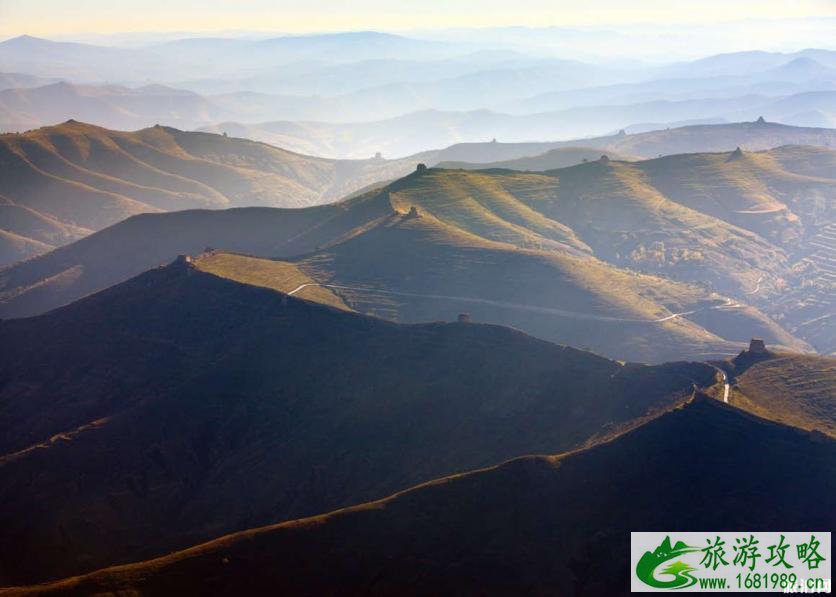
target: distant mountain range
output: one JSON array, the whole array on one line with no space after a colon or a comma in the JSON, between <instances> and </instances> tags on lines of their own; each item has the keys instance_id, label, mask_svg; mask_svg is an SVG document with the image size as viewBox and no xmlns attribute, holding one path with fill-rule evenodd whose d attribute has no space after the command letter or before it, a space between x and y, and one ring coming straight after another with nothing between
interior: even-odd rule
<instances>
[{"instance_id":1,"label":"distant mountain range","mask_svg":"<svg viewBox=\"0 0 836 597\"><path fill-rule=\"evenodd\" d=\"M0 73L0 90L13 89L19 89L41 87L56 83L60 81L18 73Z\"/></svg>"},{"instance_id":2,"label":"distant mountain range","mask_svg":"<svg viewBox=\"0 0 836 597\"><path fill-rule=\"evenodd\" d=\"M239 75L244 64L255 70L265 70L291 63L325 61L332 63L366 60L390 54L406 57L442 57L463 54L462 50L441 42L430 42L384 33L370 31L306 36L288 36L256 41L215 38L187 39L162 43L150 47L129 49L98 45L55 41L24 35L0 43L0 71L21 72L48 77L57 77L85 82L168 80L175 78L194 78L194 72L200 72L206 77Z\"/></svg>"},{"instance_id":3,"label":"distant mountain range","mask_svg":"<svg viewBox=\"0 0 836 597\"><path fill-rule=\"evenodd\" d=\"M366 158L379 152L389 156L404 156L462 141L474 142L497 138L505 142L544 141L603 134L619 129L640 130L664 129L675 123L753 121L762 116L768 120L809 127L836 127L836 89L772 96L752 94L720 98L642 101L638 103L582 106L568 102L569 107L556 111L543 104L544 111L510 114L488 110L462 111L427 110L411 112L415 105L387 111L383 104L394 105L389 99L381 100L379 109L369 109L376 102L363 98L357 101L362 110L352 110L322 98L275 96L244 92L219 96L206 96L162 85L148 85L135 88L81 85L59 82L39 87L0 88L0 131L20 132L73 119L112 129L130 130L162 124L183 129L197 129L263 141L298 152L335 158ZM360 118L374 114L398 114L393 118L348 122L331 122L335 113L345 118ZM249 123L290 116L295 119Z\"/></svg>"},{"instance_id":4,"label":"distant mountain range","mask_svg":"<svg viewBox=\"0 0 836 597\"><path fill-rule=\"evenodd\" d=\"M603 134L620 129L646 130L685 123L753 120L760 116L796 126L835 127L836 59L832 50L809 50L788 54L752 52L714 56L693 62L659 65L594 64L499 49L370 32L356 32L256 40L194 38L130 49L51 41L24 36L0 43L0 74L0 86L0 130L18 132L75 118L118 130L160 125L223 132L265 141L299 152L333 158L365 158L378 152L397 158L458 142L498 138L504 141L542 141Z\"/></svg>"},{"instance_id":5,"label":"distant mountain range","mask_svg":"<svg viewBox=\"0 0 836 597\"><path fill-rule=\"evenodd\" d=\"M480 167L515 168L538 170L548 169L550 163L563 165L561 159L571 158L574 151L580 160L612 154L613 159L646 159L685 153L729 152L739 148L749 151L759 151L790 145L828 148L836 148L836 129L800 127L789 126L759 119L753 122L690 125L667 129L644 131L631 134L621 130L616 134L565 141L516 143L487 142L454 144L440 151L426 151L413 156L432 164L474 169ZM551 155L546 155L553 150L560 150Z\"/></svg>"},{"instance_id":6,"label":"distant mountain range","mask_svg":"<svg viewBox=\"0 0 836 597\"><path fill-rule=\"evenodd\" d=\"M5 131L20 132L46 125L52 125L72 119L94 123L100 126L117 129L135 129L163 123L184 128L192 128L200 123L229 117L230 113L219 108L204 98L194 93L158 85L150 85L133 89L123 87L74 85L63 81L41 87L15 88L0 90L0 127Z\"/></svg>"},{"instance_id":7,"label":"distant mountain range","mask_svg":"<svg viewBox=\"0 0 836 597\"><path fill-rule=\"evenodd\" d=\"M423 111L378 121L343 123L304 121L281 121L256 124L225 122L200 128L206 131L250 138L310 154L354 158L381 152L388 156L406 156L430 147L438 147L460 142L476 142L496 139L509 143L544 141L605 134L636 125L641 131L668 128L667 123L707 120L716 123L755 121L759 118L795 126L826 128L836 127L836 91L806 93L785 97L749 96L715 100L654 101L630 105L576 107L557 112L511 115L485 110L465 112ZM588 145L584 140L571 142L576 145Z\"/></svg>"}]
</instances>

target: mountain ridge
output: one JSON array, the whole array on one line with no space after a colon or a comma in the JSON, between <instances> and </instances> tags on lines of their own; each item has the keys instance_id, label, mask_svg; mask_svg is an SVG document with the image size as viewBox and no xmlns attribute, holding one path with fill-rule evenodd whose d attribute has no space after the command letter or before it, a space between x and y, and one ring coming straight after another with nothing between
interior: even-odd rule
<instances>
[{"instance_id":1,"label":"mountain ridge","mask_svg":"<svg viewBox=\"0 0 836 597\"><path fill-rule=\"evenodd\" d=\"M255 142L202 133L190 133L159 126L128 133L110 130L69 120L60 126L43 128L20 135L0 135L0 193L8 203L71 227L97 230L139 213L206 207L216 208L261 205L292 207L327 203L376 181L399 175L414 166L380 160L341 161L310 157ZM27 236L21 227L12 227L6 231ZM8 263L12 257L0 255L0 264ZM51 243L42 238L34 239L56 246L61 242Z\"/></svg>"},{"instance_id":2,"label":"mountain ridge","mask_svg":"<svg viewBox=\"0 0 836 597\"><path fill-rule=\"evenodd\" d=\"M246 531L147 562L107 569L37 588L53 595L87 591L140 590L148 595L174 591L188 583L204 583L220 594L233 594L242 588L312 594L338 587L342 590L396 594L406 590L415 594L478 588L486 594L555 591L565 594L625 594L624 579L628 573L629 531L635 528L663 528L671 532L698 528L771 530L775 522L775 502L780 502L784 529L830 528L834 517L821 502L803 507L798 492L778 489L782 479L792 479L811 490L823 481L832 486L836 455L836 441L758 418L701 395L690 401L602 444L552 457L524 457L493 467L430 482L380 500L314 517ZM771 456L767 481L745 474L746 464L757 459L750 441L756 438L759 451ZM700 447L681 438L696 435L706 438L732 462L718 464ZM804 453L811 470L800 475L785 447ZM743 513L711 505L744 501L750 507ZM311 553L318 553L317 565L303 564ZM325 557L330 574L317 573ZM692 494L692 484L701 482L699 497ZM765 494L761 488L764 482L774 489ZM690 466L685 469L673 465L684 460ZM675 451L659 450L657 446L677 447Z\"/></svg>"},{"instance_id":3,"label":"mountain ridge","mask_svg":"<svg viewBox=\"0 0 836 597\"><path fill-rule=\"evenodd\" d=\"M834 160L831 150L783 147L763 153L689 154L639 162L597 161L547 172L483 171L425 169L342 202L313 209L268 211L188 212L137 217L47 255L5 269L0 291L0 313L7 317L33 315L81 297L185 253L197 256L207 248L290 262L317 283L370 288L364 297L354 291L354 308L407 322L448 317L451 309L470 309L461 299L467 298L476 316L539 333L552 340L588 346L615 358L658 361L695 354L697 345L716 358L738 350L754 335L801 352L811 348L787 329L796 325L790 301L809 301L818 310L826 309L827 286L816 286L817 267L828 265L812 238L826 222L828 196L836 181L824 177ZM563 312L593 319L654 322L672 334L687 331L689 342L638 342L631 357L626 343L608 344L604 332L588 343L574 336L577 326L553 317ZM695 352L657 353L653 348L674 345L695 347ZM435 296L435 304L409 298L409 293ZM800 200L805 197L821 196L821 201ZM550 324L542 319L551 308ZM572 304L582 293L588 299Z\"/></svg>"},{"instance_id":4,"label":"mountain ridge","mask_svg":"<svg viewBox=\"0 0 836 597\"><path fill-rule=\"evenodd\" d=\"M695 384L706 387L716 384L716 369L703 363L677 363L655 366L619 363L582 350L555 345L502 326L454 323L398 324L293 297L272 289L244 284L199 270L199 263L183 258L42 316L0 322L0 341L14 350L0 365L1 490L4 533L0 546L0 575L6 583L53 578L108 563L165 552L226 531L320 512L374 498L437 476L487 465L524 453L558 451L680 400ZM240 500L240 486L249 486L247 501ZM42 508L30 509L35 493Z\"/></svg>"}]
</instances>

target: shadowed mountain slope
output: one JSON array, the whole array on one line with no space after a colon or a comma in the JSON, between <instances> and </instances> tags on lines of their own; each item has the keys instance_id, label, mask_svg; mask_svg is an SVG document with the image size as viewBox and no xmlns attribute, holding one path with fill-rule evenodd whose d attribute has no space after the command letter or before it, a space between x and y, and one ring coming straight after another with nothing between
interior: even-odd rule
<instances>
[{"instance_id":1,"label":"shadowed mountain slope","mask_svg":"<svg viewBox=\"0 0 836 597\"><path fill-rule=\"evenodd\" d=\"M225 533L375 499L431 478L493 464L521 454L559 452L674 404L690 393L693 384L710 387L716 380L714 368L700 363L676 363L660 366L624 365L586 352L550 344L506 328L474 324L397 325L217 277L182 259L45 315L0 322L0 344L10 349L0 365L0 489L2 536L0 543L0 576L7 583L31 582L156 555Z\"/></svg>"},{"instance_id":2,"label":"shadowed mountain slope","mask_svg":"<svg viewBox=\"0 0 836 597\"><path fill-rule=\"evenodd\" d=\"M557 456L521 458L493 468L434 481L382 500L324 515L236 534L155 560L105 570L36 589L51 594L75 595L127 591L150 596L190 591L234 596L243 592L312 595L337 593L399 595L460 594L503 595L509 594L628 595L630 531L638 529L676 531L738 531L742 528L753 531L829 529L836 525L836 516L828 500L808 497L832 495L836 488L836 441L760 419L700 395L692 401L606 443Z\"/></svg>"},{"instance_id":3,"label":"shadowed mountain slope","mask_svg":"<svg viewBox=\"0 0 836 597\"><path fill-rule=\"evenodd\" d=\"M80 231L97 230L139 213L201 208L222 208L252 206L297 207L326 203L375 182L402 175L414 166L382 160L329 160L300 155L259 143L217 135L185 132L170 128L156 127L133 132L121 132L70 121L64 124L19 134L0 135L0 192L6 203ZM4 220L4 230L26 237L26 228ZM56 236L51 243L34 236L34 239L57 247L68 240ZM8 263L13 256L0 253L0 263Z\"/></svg>"},{"instance_id":4,"label":"shadowed mountain slope","mask_svg":"<svg viewBox=\"0 0 836 597\"><path fill-rule=\"evenodd\" d=\"M289 210L265 208L246 208L217 211L186 211L167 214L143 214L135 216L74 243L2 271L2 317L22 317L44 312L115 284L171 260L179 254L197 254L209 247L222 247L231 251L261 255L288 256L309 252L377 219L392 214L391 204L381 197L349 209L343 204L319 206L303 210Z\"/></svg>"}]
</instances>

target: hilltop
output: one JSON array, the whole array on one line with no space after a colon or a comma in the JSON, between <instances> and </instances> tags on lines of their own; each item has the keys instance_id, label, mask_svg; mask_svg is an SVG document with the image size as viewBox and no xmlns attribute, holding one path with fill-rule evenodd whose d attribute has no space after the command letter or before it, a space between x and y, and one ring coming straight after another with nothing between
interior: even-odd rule
<instances>
[{"instance_id":1,"label":"hilltop","mask_svg":"<svg viewBox=\"0 0 836 597\"><path fill-rule=\"evenodd\" d=\"M597 434L610 433L678 403L690 394L694 385L710 388L717 380L713 367L699 363L674 363L658 366L623 364L587 352L541 341L515 330L491 325L450 323L399 325L209 274L197 263L181 259L43 316L0 322L0 344L10 349L0 364L0 489L2 536L0 543L0 578L7 583L33 582L169 552L226 533L360 503L438 477L494 464L522 454L559 452L584 443Z\"/></svg>"},{"instance_id":2,"label":"hilltop","mask_svg":"<svg viewBox=\"0 0 836 597\"><path fill-rule=\"evenodd\" d=\"M749 151L759 151L787 145L796 145L830 147L836 148L836 129L811 127L791 126L780 122L760 121L687 126L621 136L615 139L604 140L607 149L624 152L631 155L649 158L680 153L733 151L737 146ZM599 146L593 139L589 146Z\"/></svg>"},{"instance_id":3,"label":"hilltop","mask_svg":"<svg viewBox=\"0 0 836 597\"><path fill-rule=\"evenodd\" d=\"M344 195L378 181L404 174L406 164L375 160L341 161L310 157L251 141L157 126L133 132L120 132L72 121L19 134L0 134L0 193L4 198L3 210L15 209L65 229L65 234L53 234L51 239L36 235L30 237L24 224L7 217L2 220L2 229L6 232L55 247L139 213L202 208L223 208L252 206L301 207L331 202ZM0 266L13 261L18 255L0 252ZM41 245L32 244L22 255L29 256L40 252Z\"/></svg>"},{"instance_id":4,"label":"hilltop","mask_svg":"<svg viewBox=\"0 0 836 597\"><path fill-rule=\"evenodd\" d=\"M802 355L770 351L765 354L754 354L745 350L724 367L732 377L733 388L730 400L736 405L760 416L805 429L816 429L836 438L836 358L810 355Z\"/></svg>"},{"instance_id":5,"label":"hilltop","mask_svg":"<svg viewBox=\"0 0 836 597\"><path fill-rule=\"evenodd\" d=\"M836 520L828 499L809 499L810 495L831 495L836 488L836 441L760 419L699 395L689 403L668 412L606 443L552 457L526 457L492 468L440 479L378 501L319 516L246 531L146 562L116 567L34 589L49 595L128 591L151 595L193 591L233 596L242 592L315 595L339 592L393 595L430 593L627 595L630 531L637 529L663 529L672 533L710 528L719 531L832 528Z\"/></svg>"},{"instance_id":6,"label":"hilltop","mask_svg":"<svg viewBox=\"0 0 836 597\"><path fill-rule=\"evenodd\" d=\"M584 147L562 147L553 149L541 154L506 160L482 163L478 162L444 161L436 165L440 168L451 169L479 170L486 169L503 169L523 171L542 171L558 169L600 159L603 152L599 149ZM629 161L631 157L614 152L604 152L608 158L623 161Z\"/></svg>"}]
</instances>

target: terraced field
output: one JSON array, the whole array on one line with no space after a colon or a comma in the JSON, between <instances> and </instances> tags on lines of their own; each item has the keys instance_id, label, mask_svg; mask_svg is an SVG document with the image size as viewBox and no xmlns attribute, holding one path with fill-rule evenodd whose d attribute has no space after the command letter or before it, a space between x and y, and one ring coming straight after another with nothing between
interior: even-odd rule
<instances>
[{"instance_id":1,"label":"terraced field","mask_svg":"<svg viewBox=\"0 0 836 597\"><path fill-rule=\"evenodd\" d=\"M763 301L766 310L779 319L787 329L811 342L823 354L836 354L836 222L824 222L801 246L798 253L802 256L793 266L791 275L784 293L776 297L774 301Z\"/></svg>"},{"instance_id":2,"label":"terraced field","mask_svg":"<svg viewBox=\"0 0 836 597\"><path fill-rule=\"evenodd\" d=\"M809 242L812 252L809 258L815 262L820 273L821 278L833 287L836 287L836 221L825 225ZM827 296L822 299L824 305L830 306L833 305L833 296Z\"/></svg>"}]
</instances>

